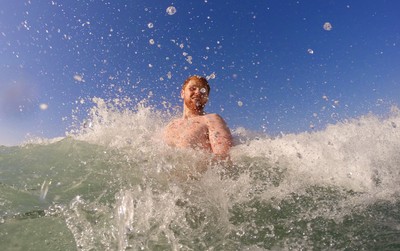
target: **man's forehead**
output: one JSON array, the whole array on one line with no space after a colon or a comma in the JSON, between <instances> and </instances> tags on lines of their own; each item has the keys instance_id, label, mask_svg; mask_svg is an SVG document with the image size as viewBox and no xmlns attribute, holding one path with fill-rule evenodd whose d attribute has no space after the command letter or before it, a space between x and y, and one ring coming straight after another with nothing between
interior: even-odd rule
<instances>
[{"instance_id":1,"label":"man's forehead","mask_svg":"<svg viewBox=\"0 0 400 251\"><path fill-rule=\"evenodd\" d=\"M190 80L186 86L206 86L206 84L199 80L191 79L193 80Z\"/></svg>"}]
</instances>

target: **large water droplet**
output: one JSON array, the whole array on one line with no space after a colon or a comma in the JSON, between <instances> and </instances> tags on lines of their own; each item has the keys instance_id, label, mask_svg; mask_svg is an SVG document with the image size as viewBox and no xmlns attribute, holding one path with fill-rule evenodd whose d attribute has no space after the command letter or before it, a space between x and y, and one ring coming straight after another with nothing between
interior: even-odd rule
<instances>
[{"instance_id":1,"label":"large water droplet","mask_svg":"<svg viewBox=\"0 0 400 251\"><path fill-rule=\"evenodd\" d=\"M169 6L166 10L167 14L170 15L174 15L176 12L176 8L173 6Z\"/></svg>"},{"instance_id":2,"label":"large water droplet","mask_svg":"<svg viewBox=\"0 0 400 251\"><path fill-rule=\"evenodd\" d=\"M331 23L327 22L325 22L323 26L324 30L328 31L332 30L333 27L332 27Z\"/></svg>"}]
</instances>

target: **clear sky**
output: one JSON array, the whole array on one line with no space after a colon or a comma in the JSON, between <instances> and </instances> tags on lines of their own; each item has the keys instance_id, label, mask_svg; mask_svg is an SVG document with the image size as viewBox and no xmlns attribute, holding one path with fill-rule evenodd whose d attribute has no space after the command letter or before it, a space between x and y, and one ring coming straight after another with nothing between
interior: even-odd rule
<instances>
[{"instance_id":1,"label":"clear sky","mask_svg":"<svg viewBox=\"0 0 400 251\"><path fill-rule=\"evenodd\" d=\"M387 114L391 106L400 104L400 0L333 1L307 0L261 0L247 1L225 0L188 0L170 1L148 0L64 0L43 1L31 0L10 1L0 0L0 145L18 144L27 134L47 138L63 136L72 122L71 110L92 104L80 104L79 100L96 96L106 98L127 96L139 100L150 97L149 102L163 110L162 101L179 104L178 94L183 80L193 74L209 76L212 90L208 111L221 114L231 128L243 127L272 135L323 129L326 125L372 112L381 115Z\"/></svg>"}]
</instances>

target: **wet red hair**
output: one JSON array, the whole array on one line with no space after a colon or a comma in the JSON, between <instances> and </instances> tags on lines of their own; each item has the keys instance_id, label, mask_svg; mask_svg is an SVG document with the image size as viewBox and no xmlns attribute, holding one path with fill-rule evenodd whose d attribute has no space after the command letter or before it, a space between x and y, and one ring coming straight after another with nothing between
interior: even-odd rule
<instances>
[{"instance_id":1,"label":"wet red hair","mask_svg":"<svg viewBox=\"0 0 400 251\"><path fill-rule=\"evenodd\" d=\"M206 86L208 95L210 92L210 87L208 81L205 77L194 75L189 77L184 81L182 88L183 91L184 89L188 83L192 80L199 81Z\"/></svg>"}]
</instances>

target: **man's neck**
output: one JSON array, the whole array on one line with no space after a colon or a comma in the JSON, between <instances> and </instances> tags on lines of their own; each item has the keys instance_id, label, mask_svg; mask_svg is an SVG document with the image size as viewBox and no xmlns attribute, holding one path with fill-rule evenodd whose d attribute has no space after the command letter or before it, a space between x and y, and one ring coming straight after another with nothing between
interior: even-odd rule
<instances>
[{"instance_id":1,"label":"man's neck","mask_svg":"<svg viewBox=\"0 0 400 251\"><path fill-rule=\"evenodd\" d=\"M195 110L191 110L185 107L184 106L183 117L185 119L186 119L190 118L204 115L205 113L203 109Z\"/></svg>"}]
</instances>

